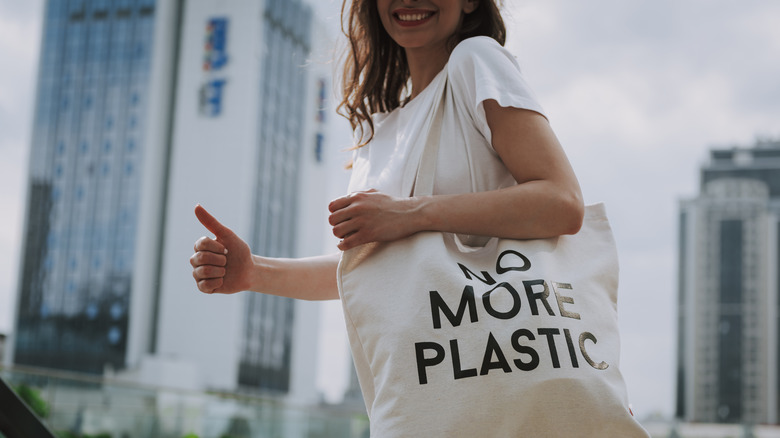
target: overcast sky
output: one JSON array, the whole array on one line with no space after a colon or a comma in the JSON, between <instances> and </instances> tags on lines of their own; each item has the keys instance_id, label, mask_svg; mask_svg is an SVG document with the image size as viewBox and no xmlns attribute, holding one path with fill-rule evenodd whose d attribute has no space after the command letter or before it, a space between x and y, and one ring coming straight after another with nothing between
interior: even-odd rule
<instances>
[{"instance_id":1,"label":"overcast sky","mask_svg":"<svg viewBox=\"0 0 780 438\"><path fill-rule=\"evenodd\" d=\"M712 146L752 145L757 137L780 138L780 12L780 3L761 0L662 0L631 2L616 0L585 2L553 0L505 0L509 36L508 47L516 56L541 101L576 170L588 203L605 202L617 239L621 262L620 312L623 350L621 366L635 410L642 417L656 411L668 415L673 412L676 272L676 217L678 200L697 194L698 170ZM41 0L0 0L0 333L9 331L16 287L25 192L23 183L27 164L42 9ZM338 0L315 1L319 17L338 19Z\"/></svg>"}]
</instances>

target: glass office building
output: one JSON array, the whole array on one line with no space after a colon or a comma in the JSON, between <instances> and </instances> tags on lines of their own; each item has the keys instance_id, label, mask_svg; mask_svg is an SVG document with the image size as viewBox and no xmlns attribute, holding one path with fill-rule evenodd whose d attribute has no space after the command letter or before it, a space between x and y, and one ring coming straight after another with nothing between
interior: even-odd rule
<instances>
[{"instance_id":1,"label":"glass office building","mask_svg":"<svg viewBox=\"0 0 780 438\"><path fill-rule=\"evenodd\" d=\"M154 0L59 0L47 2L41 51L28 192L27 228L25 233L14 361L19 364L100 373L106 366L123 367L128 327L128 312L137 228L141 161L146 148L144 123L148 102L147 98L155 7Z\"/></svg>"},{"instance_id":2,"label":"glass office building","mask_svg":"<svg viewBox=\"0 0 780 438\"><path fill-rule=\"evenodd\" d=\"M780 363L777 358L780 342L780 284L778 254L780 250L780 141L762 141L749 148L712 149L709 162L701 168L701 192L698 198L682 201L680 212L677 383L676 413L679 418L692 422L776 424L780 418L778 399L780 392Z\"/></svg>"},{"instance_id":3,"label":"glass office building","mask_svg":"<svg viewBox=\"0 0 780 438\"><path fill-rule=\"evenodd\" d=\"M307 79L306 71L301 68L309 58L312 21L311 8L299 1L281 0L268 0L265 7L263 32L264 50L259 101L260 101L257 174L254 205L254 223L250 245L257 253L275 257L292 257L296 256L297 202L291 202L299 191L300 159L305 141L303 136L306 119ZM265 389L285 391L289 389L290 369L295 305L293 300L270 295L252 294L247 297L238 383Z\"/></svg>"}]
</instances>

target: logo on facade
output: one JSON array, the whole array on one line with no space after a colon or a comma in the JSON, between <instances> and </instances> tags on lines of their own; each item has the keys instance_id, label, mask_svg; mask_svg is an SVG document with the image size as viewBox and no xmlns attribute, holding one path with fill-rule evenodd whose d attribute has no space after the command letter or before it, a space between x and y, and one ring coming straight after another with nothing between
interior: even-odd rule
<instances>
[{"instance_id":1,"label":"logo on facade","mask_svg":"<svg viewBox=\"0 0 780 438\"><path fill-rule=\"evenodd\" d=\"M201 87L199 99L200 103L200 113L209 117L216 117L220 115L222 110L222 106L223 90L226 83L226 79L216 79L205 82Z\"/></svg>"},{"instance_id":2,"label":"logo on facade","mask_svg":"<svg viewBox=\"0 0 780 438\"><path fill-rule=\"evenodd\" d=\"M204 46L204 55L203 70L208 72L220 70L228 63L228 57L226 48L228 23L227 18L213 18L208 21L206 28L206 36Z\"/></svg>"},{"instance_id":3,"label":"logo on facade","mask_svg":"<svg viewBox=\"0 0 780 438\"><path fill-rule=\"evenodd\" d=\"M224 77L224 71L229 59L227 51L228 18L212 18L207 21L204 43L204 51L202 68L204 75L204 79L199 91L199 98L200 114L209 117L218 117L221 113L225 86L228 80Z\"/></svg>"}]
</instances>

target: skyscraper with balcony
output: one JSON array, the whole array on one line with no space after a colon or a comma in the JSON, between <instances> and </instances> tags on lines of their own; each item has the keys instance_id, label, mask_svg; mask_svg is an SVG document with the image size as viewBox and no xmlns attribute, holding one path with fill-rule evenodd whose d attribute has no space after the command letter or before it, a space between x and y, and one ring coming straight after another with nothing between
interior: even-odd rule
<instances>
[{"instance_id":1,"label":"skyscraper with balcony","mask_svg":"<svg viewBox=\"0 0 780 438\"><path fill-rule=\"evenodd\" d=\"M330 128L321 113L330 93L330 67L310 62L312 50L325 51L328 38L315 22L309 6L299 0L231 0L220 2L134 0L49 0L46 7L40 62L16 323L10 361L16 364L102 374L106 369L123 372L145 382L156 383L175 373L184 386L272 391L313 400L318 309L311 304L247 293L235 296L207 296L196 292L187 263L195 239L206 232L195 220L191 209L200 202L246 239L257 253L286 257L320 254L325 241L327 172L323 165Z\"/></svg>"},{"instance_id":2,"label":"skyscraper with balcony","mask_svg":"<svg viewBox=\"0 0 780 438\"><path fill-rule=\"evenodd\" d=\"M676 414L679 418L694 422L742 423L777 423L780 416L778 397L780 393L778 350L780 343L779 305L780 267L778 260L780 245L780 141L760 141L754 146L711 150L709 162L701 168L701 194L696 198L683 201L680 206L677 384Z\"/></svg>"}]
</instances>

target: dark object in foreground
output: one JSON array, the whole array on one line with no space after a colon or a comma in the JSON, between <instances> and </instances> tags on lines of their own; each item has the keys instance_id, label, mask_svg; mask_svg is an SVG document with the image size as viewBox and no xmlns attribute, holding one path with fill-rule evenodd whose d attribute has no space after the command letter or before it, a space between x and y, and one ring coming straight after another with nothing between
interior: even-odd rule
<instances>
[{"instance_id":1,"label":"dark object in foreground","mask_svg":"<svg viewBox=\"0 0 780 438\"><path fill-rule=\"evenodd\" d=\"M27 438L25 437L55 438L55 436L46 426L21 399L4 380L0 377L0 410L0 432L7 438Z\"/></svg>"}]
</instances>

